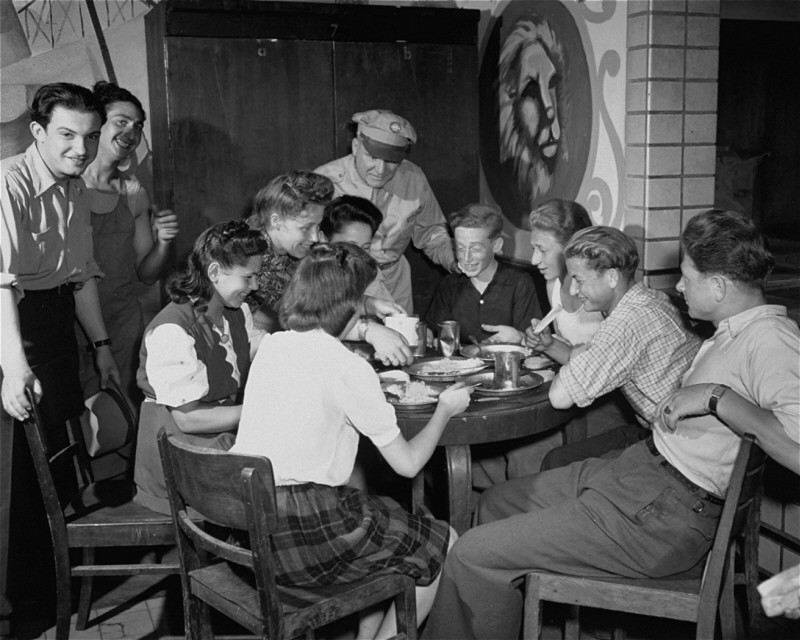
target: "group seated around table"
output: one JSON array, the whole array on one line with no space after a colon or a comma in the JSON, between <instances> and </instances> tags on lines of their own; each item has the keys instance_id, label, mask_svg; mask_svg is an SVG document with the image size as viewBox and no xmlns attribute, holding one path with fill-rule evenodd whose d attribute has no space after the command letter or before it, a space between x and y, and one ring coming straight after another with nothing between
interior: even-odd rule
<instances>
[{"instance_id":1,"label":"group seated around table","mask_svg":"<svg viewBox=\"0 0 800 640\"><path fill-rule=\"evenodd\" d=\"M753 434L759 446L777 462L800 474L800 331L784 307L765 303L765 283L774 262L761 232L751 220L735 212L712 210L692 218L681 235L683 258L678 286L694 319L711 321L717 330L696 352L677 387L664 395L652 410L653 427L648 437L622 450L608 451L605 458L591 458L492 486L481 497L476 510L476 526L463 534L448 555L434 605L423 634L423 639L518 638L522 619L521 579L530 571L539 570L576 576L667 577L683 573L700 574L714 536L733 464L743 433ZM578 233L566 247L568 268L591 309L603 308L603 302L627 276L621 266L602 267L609 256L590 245L599 238ZM556 404L573 403L574 379L551 387L551 397ZM630 323L640 314L652 318L653 311L643 304L622 310ZM611 310L596 337L620 310L623 300ZM646 330L640 339L654 341L658 332ZM639 290L637 297L649 297L658 309L660 301ZM618 238L613 242L623 249L627 243Z\"/></svg>"},{"instance_id":2,"label":"group seated around table","mask_svg":"<svg viewBox=\"0 0 800 640\"><path fill-rule=\"evenodd\" d=\"M164 489L151 425L173 424L170 431L185 441L269 457L275 470L281 526L278 536L279 583L308 585L352 581L376 571L398 571L416 579L420 624L434 607L424 633L428 638L517 637L521 616L517 579L534 568L579 575L660 576L700 570L714 530L740 433L754 432L768 453L791 468L786 445L799 449L797 384L798 329L779 308L764 305L763 284L772 260L752 223L731 213L708 212L694 218L681 237L685 253L679 290L685 295L692 317L713 322L719 329L703 350L668 297L633 280L639 257L631 240L617 229L588 226L576 232L562 249L571 294L586 313L601 313L603 320L585 344L574 346L548 332L525 331L525 342L563 364L549 389L554 407L583 406L619 387L640 420L579 444L557 468L493 483L482 494L475 513L476 525L460 541L452 529L426 512L411 515L391 499L373 495L350 485L360 433L368 437L396 473L413 478L430 458L449 419L467 407L470 392L459 383L442 393L428 426L411 441L404 440L372 366L339 342L359 324L365 291L379 276L375 262L353 242L316 243L298 263L276 307L281 330L270 335L255 329L244 301L256 287L265 239L242 222L219 223L200 236L186 267L169 284L173 300L147 328L139 380L148 398L143 404L137 456L137 501L164 513ZM361 619L360 634L383 638L394 631L392 610L372 612ZM756 347L762 358L741 357ZM710 238L727 246L723 257ZM386 551L387 538L399 544ZM481 611L481 621L466 612Z\"/></svg>"}]
</instances>

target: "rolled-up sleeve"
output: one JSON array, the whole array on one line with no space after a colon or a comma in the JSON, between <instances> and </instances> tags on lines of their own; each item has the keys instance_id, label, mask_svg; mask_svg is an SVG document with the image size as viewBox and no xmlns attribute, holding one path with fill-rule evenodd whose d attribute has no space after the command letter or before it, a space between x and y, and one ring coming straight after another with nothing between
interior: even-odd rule
<instances>
[{"instance_id":1,"label":"rolled-up sleeve","mask_svg":"<svg viewBox=\"0 0 800 640\"><path fill-rule=\"evenodd\" d=\"M9 187L10 176L3 176L2 187L0 195L0 287L13 289L18 300L23 294L18 285L17 275L19 268L20 246L19 224L21 208L19 199L12 195L12 191Z\"/></svg>"},{"instance_id":2,"label":"rolled-up sleeve","mask_svg":"<svg viewBox=\"0 0 800 640\"><path fill-rule=\"evenodd\" d=\"M455 258L452 241L447 229L446 220L426 178L422 177L422 187L420 195L420 209L415 221L412 238L414 246L420 249L432 260L448 269L453 265Z\"/></svg>"}]
</instances>

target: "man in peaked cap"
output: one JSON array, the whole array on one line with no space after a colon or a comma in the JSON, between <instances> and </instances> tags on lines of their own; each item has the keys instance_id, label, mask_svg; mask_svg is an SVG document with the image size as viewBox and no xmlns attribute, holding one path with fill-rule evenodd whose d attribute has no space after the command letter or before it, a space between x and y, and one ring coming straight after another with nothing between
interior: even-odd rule
<instances>
[{"instance_id":1,"label":"man in peaked cap","mask_svg":"<svg viewBox=\"0 0 800 640\"><path fill-rule=\"evenodd\" d=\"M405 158L417 139L416 131L407 120L388 110L374 109L354 114L352 121L358 124L350 155L332 161L314 170L333 180L336 196L353 195L367 198L379 208L383 216L383 221L373 238L370 253L377 261L385 277L385 282L395 301L411 313L413 309L410 266L403 253L411 241L431 259L451 271L458 269L443 213L422 170Z\"/></svg>"}]
</instances>

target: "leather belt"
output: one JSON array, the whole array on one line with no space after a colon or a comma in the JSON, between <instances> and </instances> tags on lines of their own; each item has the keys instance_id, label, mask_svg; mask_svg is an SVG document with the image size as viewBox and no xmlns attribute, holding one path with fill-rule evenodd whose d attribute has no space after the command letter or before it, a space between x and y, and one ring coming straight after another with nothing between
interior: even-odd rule
<instances>
[{"instance_id":1,"label":"leather belt","mask_svg":"<svg viewBox=\"0 0 800 640\"><path fill-rule=\"evenodd\" d=\"M724 504L724 499L717 496L700 487L687 478L676 468L665 459L663 459L660 464L667 471L681 482L693 495L702 500L707 501L712 504L720 506ZM657 449L651 436L645 440L648 449L653 456L663 456Z\"/></svg>"},{"instance_id":2,"label":"leather belt","mask_svg":"<svg viewBox=\"0 0 800 640\"><path fill-rule=\"evenodd\" d=\"M33 297L39 296L43 297L52 296L68 296L72 295L75 289L75 284L72 282L68 282L49 289L25 289L25 295Z\"/></svg>"}]
</instances>

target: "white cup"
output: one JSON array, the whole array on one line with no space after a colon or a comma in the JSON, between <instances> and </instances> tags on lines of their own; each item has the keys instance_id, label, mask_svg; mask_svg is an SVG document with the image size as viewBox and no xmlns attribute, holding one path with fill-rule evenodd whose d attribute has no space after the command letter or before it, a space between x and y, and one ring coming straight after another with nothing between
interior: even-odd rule
<instances>
[{"instance_id":1,"label":"white cup","mask_svg":"<svg viewBox=\"0 0 800 640\"><path fill-rule=\"evenodd\" d=\"M417 326L419 319L417 315L401 315L399 314L386 316L383 321L386 327L394 330L403 335L411 347L415 347L418 345Z\"/></svg>"}]
</instances>

